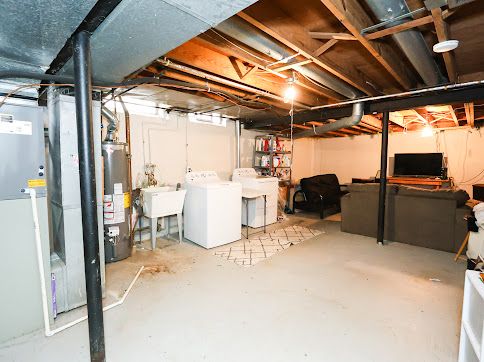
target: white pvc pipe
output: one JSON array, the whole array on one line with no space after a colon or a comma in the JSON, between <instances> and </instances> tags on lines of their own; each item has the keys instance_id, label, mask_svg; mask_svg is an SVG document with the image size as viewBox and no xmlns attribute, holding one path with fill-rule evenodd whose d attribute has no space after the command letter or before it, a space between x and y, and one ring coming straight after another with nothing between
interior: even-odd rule
<instances>
[{"instance_id":1,"label":"white pvc pipe","mask_svg":"<svg viewBox=\"0 0 484 362\"><path fill-rule=\"evenodd\" d=\"M43 258L41 240L37 206L36 199L36 190L32 188L28 188L23 190L24 193L28 193L30 195L33 218L34 226L35 239L35 243L37 259L40 282L42 301L42 305L44 324L44 328L46 336L49 336L50 328L49 315L48 310L47 293L46 284L45 273L43 265Z\"/></svg>"},{"instance_id":2,"label":"white pvc pipe","mask_svg":"<svg viewBox=\"0 0 484 362\"><path fill-rule=\"evenodd\" d=\"M241 125L240 120L237 119L235 122L236 143L236 167L237 169L241 167L241 142L240 144L241 138Z\"/></svg>"},{"instance_id":3,"label":"white pvc pipe","mask_svg":"<svg viewBox=\"0 0 484 362\"><path fill-rule=\"evenodd\" d=\"M33 216L35 237L35 242L38 266L39 275L41 287L42 305L44 325L44 331L46 336L52 336L81 322L88 319L87 315L79 318L60 327L52 330L50 326L49 318L45 271L43 265L43 257L38 214L36 199L36 191L32 188L28 188L23 190L24 193L28 193L30 196ZM136 275L126 290L121 299L103 308L103 311L106 311L122 304L123 304L127 296L144 268L144 266L141 266Z\"/></svg>"}]
</instances>

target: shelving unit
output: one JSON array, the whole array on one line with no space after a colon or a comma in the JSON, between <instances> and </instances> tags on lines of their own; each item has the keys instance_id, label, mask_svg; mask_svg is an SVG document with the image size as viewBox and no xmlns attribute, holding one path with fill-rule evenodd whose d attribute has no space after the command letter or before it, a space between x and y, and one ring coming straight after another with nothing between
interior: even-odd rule
<instances>
[{"instance_id":1,"label":"shelving unit","mask_svg":"<svg viewBox=\"0 0 484 362\"><path fill-rule=\"evenodd\" d=\"M481 280L477 271L467 271L465 276L464 299L463 305L460 342L459 355L459 362L475 362L484 361L484 284Z\"/></svg>"},{"instance_id":2,"label":"shelving unit","mask_svg":"<svg viewBox=\"0 0 484 362\"><path fill-rule=\"evenodd\" d=\"M291 166L292 160L291 153L284 144L286 139L272 135L255 136L255 144L253 162L253 167L261 173L259 174L274 176L278 177L281 183L285 183L289 182L291 175Z\"/></svg>"}]
</instances>

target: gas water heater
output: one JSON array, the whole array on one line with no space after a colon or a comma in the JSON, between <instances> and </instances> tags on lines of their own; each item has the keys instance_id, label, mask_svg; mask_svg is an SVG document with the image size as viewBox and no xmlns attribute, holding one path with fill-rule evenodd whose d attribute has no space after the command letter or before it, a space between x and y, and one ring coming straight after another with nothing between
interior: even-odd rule
<instances>
[{"instance_id":1,"label":"gas water heater","mask_svg":"<svg viewBox=\"0 0 484 362\"><path fill-rule=\"evenodd\" d=\"M104 162L104 189L103 204L104 226L105 261L108 263L118 261L130 257L132 249L129 224L129 209L131 205L128 177L128 158L126 148L126 144L118 142L113 137L110 129L111 123L108 127L108 134L102 144L102 154Z\"/></svg>"}]
</instances>

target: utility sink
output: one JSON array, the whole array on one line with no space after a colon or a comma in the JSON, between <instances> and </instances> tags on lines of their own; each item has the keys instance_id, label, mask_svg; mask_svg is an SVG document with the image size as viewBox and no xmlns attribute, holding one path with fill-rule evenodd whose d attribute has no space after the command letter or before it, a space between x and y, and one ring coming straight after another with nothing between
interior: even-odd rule
<instances>
[{"instance_id":1,"label":"utility sink","mask_svg":"<svg viewBox=\"0 0 484 362\"><path fill-rule=\"evenodd\" d=\"M174 186L165 186L161 187L155 187L145 188L141 190L142 192L144 215L149 218L154 218L167 216L177 214L181 214L183 209L186 190L178 190L178 192Z\"/></svg>"}]
</instances>

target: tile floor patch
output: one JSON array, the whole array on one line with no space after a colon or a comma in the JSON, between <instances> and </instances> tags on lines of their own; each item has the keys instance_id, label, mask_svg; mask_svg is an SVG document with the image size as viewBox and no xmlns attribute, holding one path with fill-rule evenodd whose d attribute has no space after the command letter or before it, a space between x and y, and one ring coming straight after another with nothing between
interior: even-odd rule
<instances>
[{"instance_id":1,"label":"tile floor patch","mask_svg":"<svg viewBox=\"0 0 484 362\"><path fill-rule=\"evenodd\" d=\"M293 225L282 229L275 230L269 233L261 234L256 234L248 239L243 238L239 241L219 247L214 250L214 255L233 262L244 267L249 267L291 246L318 235L324 232L297 225Z\"/></svg>"}]
</instances>

